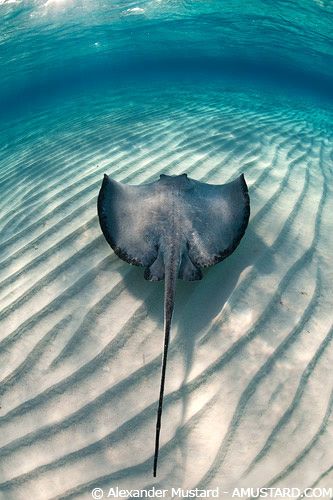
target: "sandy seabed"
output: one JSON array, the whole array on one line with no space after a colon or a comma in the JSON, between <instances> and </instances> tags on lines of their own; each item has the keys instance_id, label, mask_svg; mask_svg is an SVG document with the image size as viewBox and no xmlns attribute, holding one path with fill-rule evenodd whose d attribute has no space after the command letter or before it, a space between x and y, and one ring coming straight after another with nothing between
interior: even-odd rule
<instances>
[{"instance_id":1,"label":"sandy seabed","mask_svg":"<svg viewBox=\"0 0 333 500\"><path fill-rule=\"evenodd\" d=\"M233 487L328 487L333 485L332 418L333 403L332 254L332 171L333 149L332 114L311 103L211 87L181 87L134 89L76 97L26 114L2 125L0 157L0 497L6 500L90 498L92 488L155 488L214 489L231 492ZM245 236L234 255L206 272L202 282L178 284L169 357L158 478L152 478L152 461L163 335L163 283L145 282L142 269L127 265L115 256L101 234L96 211L96 200L104 171L121 182L137 184L157 179L160 173L182 174L210 183L224 183L244 172L251 197L251 219Z\"/></svg>"}]
</instances>

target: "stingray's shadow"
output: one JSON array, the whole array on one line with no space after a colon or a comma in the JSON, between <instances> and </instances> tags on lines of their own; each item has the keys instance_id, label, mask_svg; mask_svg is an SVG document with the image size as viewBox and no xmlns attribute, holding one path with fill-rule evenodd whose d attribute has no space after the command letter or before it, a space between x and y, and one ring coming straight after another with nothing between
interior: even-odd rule
<instances>
[{"instance_id":1,"label":"stingray's shadow","mask_svg":"<svg viewBox=\"0 0 333 500\"><path fill-rule=\"evenodd\" d=\"M194 344L196 340L213 320L217 316L218 316L229 299L236 287L241 274L246 268L254 266L262 254L266 253L267 246L249 225L246 233L239 246L232 255L219 264L204 271L204 276L202 281L196 283L196 287L191 289L192 283L180 282L177 291L177 298L184 303L188 300L188 305L182 314L176 304L178 313L175 318L178 320L178 332L185 341L187 347ZM274 268L274 262L273 258L265 264L265 270L261 269L260 272L271 273Z\"/></svg>"},{"instance_id":2,"label":"stingray's shadow","mask_svg":"<svg viewBox=\"0 0 333 500\"><path fill-rule=\"evenodd\" d=\"M194 345L197 338L207 326L221 311L234 290L241 274L248 267L253 266L263 253L267 251L267 246L255 232L250 225L239 246L233 254L221 263L204 271L204 276L201 281L189 282L178 280L177 285L173 323L173 329L177 331L186 347L185 352ZM150 282L143 279L143 269L139 267L133 267L130 273L125 273L127 267L125 263L123 279L127 289L134 297L140 298L146 295L145 305L148 313L160 327L162 342L163 324L163 310L164 282ZM266 263L264 272L270 273L274 268L273 256L270 262Z\"/></svg>"}]
</instances>

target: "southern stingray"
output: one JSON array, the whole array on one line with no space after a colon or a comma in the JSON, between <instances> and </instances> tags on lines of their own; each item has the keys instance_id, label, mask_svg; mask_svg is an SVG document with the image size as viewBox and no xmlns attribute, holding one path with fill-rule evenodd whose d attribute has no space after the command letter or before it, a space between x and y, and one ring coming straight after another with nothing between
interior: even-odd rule
<instances>
[{"instance_id":1,"label":"southern stingray","mask_svg":"<svg viewBox=\"0 0 333 500\"><path fill-rule=\"evenodd\" d=\"M244 234L249 220L250 204L247 186L243 174L232 182L222 185L212 185L188 178L186 174L171 176L161 174L158 181L141 185L126 185L118 182L105 175L98 197L98 212L101 228L106 239L118 257L131 264L145 267L144 278L151 281L165 280L164 317L164 348L156 428L153 474L156 478L167 357L177 278L189 281L201 280L202 276L201 268L209 267L223 260L235 250Z\"/></svg>"}]
</instances>

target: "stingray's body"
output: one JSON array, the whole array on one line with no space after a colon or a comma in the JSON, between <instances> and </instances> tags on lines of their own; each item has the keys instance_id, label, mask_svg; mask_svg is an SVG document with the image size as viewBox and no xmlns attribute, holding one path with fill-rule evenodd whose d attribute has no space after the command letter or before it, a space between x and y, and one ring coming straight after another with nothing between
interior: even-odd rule
<instances>
[{"instance_id":1,"label":"stingray's body","mask_svg":"<svg viewBox=\"0 0 333 500\"><path fill-rule=\"evenodd\" d=\"M117 255L128 263L145 267L145 278L152 281L165 280L164 322L165 336L161 383L156 432L154 467L154 476L156 476L167 354L177 278L189 281L200 280L202 276L201 269L218 263L234 251L244 234L249 220L250 208L247 186L243 175L232 182L222 185L212 185L193 180L184 174L177 176L161 175L158 181L137 186L125 185L117 182L105 175L98 199L98 211L101 228L106 239Z\"/></svg>"}]
</instances>

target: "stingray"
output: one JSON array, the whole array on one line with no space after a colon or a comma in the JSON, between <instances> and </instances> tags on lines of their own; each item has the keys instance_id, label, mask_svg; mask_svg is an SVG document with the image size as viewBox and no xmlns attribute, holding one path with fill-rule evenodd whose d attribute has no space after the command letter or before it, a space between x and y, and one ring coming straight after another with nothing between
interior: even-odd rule
<instances>
[{"instance_id":1,"label":"stingray","mask_svg":"<svg viewBox=\"0 0 333 500\"><path fill-rule=\"evenodd\" d=\"M233 181L222 185L213 185L197 181L184 175L170 176L162 174L156 182L139 185L128 185L117 182L105 174L98 198L98 212L100 225L105 238L118 257L130 264L145 267L144 278L151 281L165 280L164 307L164 347L156 427L153 476L156 477L162 414L167 358L177 278L188 281L202 280L202 269L214 265L226 258L235 250L244 234L248 223L250 212L250 204L247 186L243 174Z\"/></svg>"}]
</instances>

